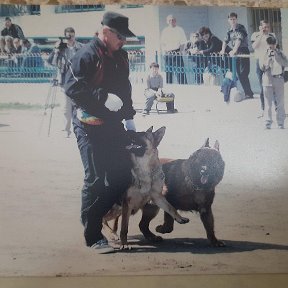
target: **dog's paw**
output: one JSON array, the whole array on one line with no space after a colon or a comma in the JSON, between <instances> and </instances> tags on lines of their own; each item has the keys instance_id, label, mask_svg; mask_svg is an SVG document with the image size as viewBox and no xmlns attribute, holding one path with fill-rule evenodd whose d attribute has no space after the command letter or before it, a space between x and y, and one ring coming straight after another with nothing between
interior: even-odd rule
<instances>
[{"instance_id":1,"label":"dog's paw","mask_svg":"<svg viewBox=\"0 0 288 288\"><path fill-rule=\"evenodd\" d=\"M189 222L189 219L184 217L182 217L181 216L180 221L176 221L180 224L185 224Z\"/></svg>"},{"instance_id":2,"label":"dog's paw","mask_svg":"<svg viewBox=\"0 0 288 288\"><path fill-rule=\"evenodd\" d=\"M128 251L132 250L132 247L130 245L126 244L124 245L120 245L120 246L119 250L122 251Z\"/></svg>"},{"instance_id":3,"label":"dog's paw","mask_svg":"<svg viewBox=\"0 0 288 288\"><path fill-rule=\"evenodd\" d=\"M173 231L173 227L168 227L164 225L158 225L156 228L156 232L163 234L167 233L171 233Z\"/></svg>"}]
</instances>

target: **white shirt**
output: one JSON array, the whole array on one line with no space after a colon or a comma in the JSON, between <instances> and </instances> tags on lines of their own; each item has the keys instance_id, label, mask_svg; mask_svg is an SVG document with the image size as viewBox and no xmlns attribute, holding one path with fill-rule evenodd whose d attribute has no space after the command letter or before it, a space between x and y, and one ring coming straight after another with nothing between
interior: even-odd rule
<instances>
[{"instance_id":1,"label":"white shirt","mask_svg":"<svg viewBox=\"0 0 288 288\"><path fill-rule=\"evenodd\" d=\"M182 27L176 26L175 27L167 26L167 27L163 29L161 36L161 45L162 51L166 52L169 51L179 49L181 45L186 43L187 41L187 39L184 31Z\"/></svg>"},{"instance_id":2,"label":"white shirt","mask_svg":"<svg viewBox=\"0 0 288 288\"><path fill-rule=\"evenodd\" d=\"M270 36L274 36L275 38L275 34L273 33L268 33L267 35L263 34L260 32L254 32L251 37L251 41L252 43L259 39L259 45L254 49L255 55L256 58L258 59L262 58L265 54L269 46L266 41L266 39Z\"/></svg>"}]
</instances>

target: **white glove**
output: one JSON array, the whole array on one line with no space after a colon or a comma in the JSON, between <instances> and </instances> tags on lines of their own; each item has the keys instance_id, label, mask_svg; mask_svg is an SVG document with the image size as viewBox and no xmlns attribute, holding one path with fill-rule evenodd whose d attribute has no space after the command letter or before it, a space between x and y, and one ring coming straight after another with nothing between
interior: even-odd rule
<instances>
[{"instance_id":1,"label":"white glove","mask_svg":"<svg viewBox=\"0 0 288 288\"><path fill-rule=\"evenodd\" d=\"M118 112L116 111L120 110L123 105L123 103L121 99L116 95L111 93L108 93L108 95L107 99L105 103L105 107L109 109L111 111Z\"/></svg>"},{"instance_id":2,"label":"white glove","mask_svg":"<svg viewBox=\"0 0 288 288\"><path fill-rule=\"evenodd\" d=\"M136 131L136 127L133 119L128 119L130 120L125 120L125 126L126 130L131 130Z\"/></svg>"}]
</instances>

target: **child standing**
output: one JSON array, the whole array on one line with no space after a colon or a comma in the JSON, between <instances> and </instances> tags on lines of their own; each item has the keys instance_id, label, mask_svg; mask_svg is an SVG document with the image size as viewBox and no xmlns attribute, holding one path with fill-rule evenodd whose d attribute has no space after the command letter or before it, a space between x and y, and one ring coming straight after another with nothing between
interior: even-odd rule
<instances>
[{"instance_id":1,"label":"child standing","mask_svg":"<svg viewBox=\"0 0 288 288\"><path fill-rule=\"evenodd\" d=\"M266 129L271 129L272 122L272 105L275 99L276 111L276 118L279 129L284 129L284 121L286 116L285 112L284 103L284 79L283 75L284 67L288 66L288 59L280 49L276 48L277 41L274 36L269 36L266 40L269 47L263 57L260 61L261 65L259 66L264 73L262 77L264 97L265 97L267 105L264 115L265 117L265 125Z\"/></svg>"}]
</instances>

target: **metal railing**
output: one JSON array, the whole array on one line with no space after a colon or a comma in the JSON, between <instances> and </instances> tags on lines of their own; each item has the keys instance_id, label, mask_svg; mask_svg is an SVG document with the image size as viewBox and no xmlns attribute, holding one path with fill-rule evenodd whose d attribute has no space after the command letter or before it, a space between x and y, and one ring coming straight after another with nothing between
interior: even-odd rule
<instances>
[{"instance_id":1,"label":"metal railing","mask_svg":"<svg viewBox=\"0 0 288 288\"><path fill-rule=\"evenodd\" d=\"M47 57L47 54L33 53L25 53L21 54L0 54L0 83L45 83L50 82L50 79L56 75L57 71L55 67L48 65L46 61Z\"/></svg>"},{"instance_id":2,"label":"metal railing","mask_svg":"<svg viewBox=\"0 0 288 288\"><path fill-rule=\"evenodd\" d=\"M195 85L207 84L205 81L207 75L213 76L214 85L221 85L223 79L227 71L231 71L235 80L236 76L236 57L231 57L214 54L209 56L197 55L183 55L175 54L170 56L174 57L171 62L166 55L161 55L161 71L166 73L166 83L173 83ZM46 60L49 55L44 53L38 54L23 53L25 54L0 54L0 83L38 83L49 82L57 73L57 68L48 64ZM133 84L144 83L146 72L146 56L144 50L134 51L128 51L130 75L130 80ZM155 53L155 59L157 60L157 56Z\"/></svg>"},{"instance_id":3,"label":"metal railing","mask_svg":"<svg viewBox=\"0 0 288 288\"><path fill-rule=\"evenodd\" d=\"M146 52L138 50L140 51L127 51L128 53L129 65L130 75L129 79L130 78L131 83L135 84L144 82L146 67L146 62L145 53Z\"/></svg>"},{"instance_id":4,"label":"metal railing","mask_svg":"<svg viewBox=\"0 0 288 288\"><path fill-rule=\"evenodd\" d=\"M203 76L208 73L216 78L215 84L220 85L227 71L231 71L235 80L236 76L236 57L230 57L226 55L213 54L206 56L201 54L189 55L182 55L178 53L169 53L160 55L161 66L161 70L166 73L166 83L172 84L173 83L183 84L198 85L205 83L205 79Z\"/></svg>"}]
</instances>

